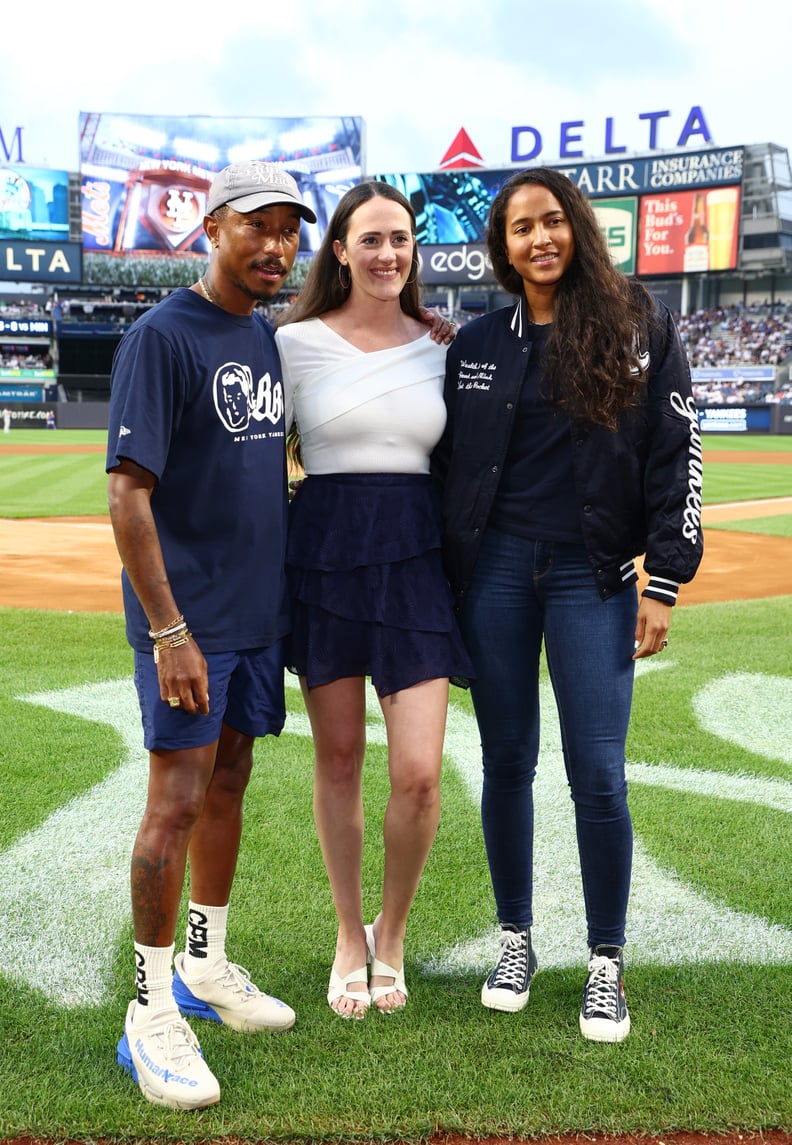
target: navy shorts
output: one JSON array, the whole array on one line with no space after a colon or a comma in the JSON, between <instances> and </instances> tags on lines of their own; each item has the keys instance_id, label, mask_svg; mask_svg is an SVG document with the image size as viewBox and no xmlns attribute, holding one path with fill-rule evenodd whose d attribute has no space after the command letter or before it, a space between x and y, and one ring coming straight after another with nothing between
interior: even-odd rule
<instances>
[{"instance_id":1,"label":"navy shorts","mask_svg":"<svg viewBox=\"0 0 792 1145\"><path fill-rule=\"evenodd\" d=\"M161 699L158 675L152 653L134 652L135 665L134 678L141 710L145 748L150 751L182 750L208 745L219 739L222 724L226 723L240 733L253 737L281 734L285 720L284 666L283 640L267 648L247 650L241 652L205 653L208 671L209 714L188 713L179 708L174 709Z\"/></svg>"}]
</instances>

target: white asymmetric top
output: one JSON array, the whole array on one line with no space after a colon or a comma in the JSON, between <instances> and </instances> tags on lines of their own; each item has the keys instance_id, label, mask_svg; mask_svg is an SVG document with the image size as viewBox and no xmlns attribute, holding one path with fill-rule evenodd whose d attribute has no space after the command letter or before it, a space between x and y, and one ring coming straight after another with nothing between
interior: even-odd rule
<instances>
[{"instance_id":1,"label":"white asymmetric top","mask_svg":"<svg viewBox=\"0 0 792 1145\"><path fill-rule=\"evenodd\" d=\"M429 456L445 428L446 415L443 394L446 349L426 335L405 345L373 352L360 351L318 317L281 327L275 334L282 365L285 402L285 426L289 429L293 418L300 434L303 462L306 474L359 473L429 473Z\"/></svg>"}]
</instances>

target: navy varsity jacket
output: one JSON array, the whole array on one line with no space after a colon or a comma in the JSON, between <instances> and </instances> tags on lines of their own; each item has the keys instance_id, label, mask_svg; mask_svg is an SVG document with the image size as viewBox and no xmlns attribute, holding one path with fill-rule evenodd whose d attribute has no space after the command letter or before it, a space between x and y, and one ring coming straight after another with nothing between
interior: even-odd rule
<instances>
[{"instance_id":1,"label":"navy varsity jacket","mask_svg":"<svg viewBox=\"0 0 792 1145\"><path fill-rule=\"evenodd\" d=\"M601 598L606 599L638 580L633 558L643 553L649 581L643 594L673 605L681 583L692 580L702 556L701 510L702 450L688 362L671 315L665 305L656 300L656 316L640 358L648 378L637 405L622 414L617 431L570 421L578 512L584 542ZM447 428L433 455L432 472L441 483L443 498L443 549L446 572L460 607L470 581L498 486L531 349L531 329L523 297L515 305L488 314L461 328L447 355L445 394L448 416Z\"/></svg>"}]
</instances>

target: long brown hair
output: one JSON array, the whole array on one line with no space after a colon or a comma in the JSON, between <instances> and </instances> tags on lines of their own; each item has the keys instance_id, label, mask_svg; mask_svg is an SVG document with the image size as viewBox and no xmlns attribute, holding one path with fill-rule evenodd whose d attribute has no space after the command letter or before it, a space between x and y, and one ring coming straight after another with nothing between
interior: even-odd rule
<instances>
[{"instance_id":1,"label":"long brown hair","mask_svg":"<svg viewBox=\"0 0 792 1145\"><path fill-rule=\"evenodd\" d=\"M313 318L341 307L350 295L351 281L348 275L345 285L339 272L341 265L332 247L336 239L345 247L352 217L359 206L377 197L388 199L401 205L409 216L411 233L415 241L416 229L416 218L414 210L408 199L397 189L384 182L361 182L344 194L338 203L296 300L278 320L278 326ZM419 257L417 245L414 241L410 272L399 297L400 307L408 316L421 320L418 274ZM300 438L295 428L287 426L286 451L290 469L298 474L302 467Z\"/></svg>"},{"instance_id":2,"label":"long brown hair","mask_svg":"<svg viewBox=\"0 0 792 1145\"><path fill-rule=\"evenodd\" d=\"M523 281L509 261L506 246L506 214L512 194L527 183L546 187L559 202L571 226L575 247L573 259L558 283L554 298L554 319L547 340L547 382L551 399L580 421L616 429L620 413L634 406L646 380L638 355L652 319L655 304L644 288L615 269L605 240L587 198L567 176L553 168L537 167L515 174L503 185L493 202L488 225L488 248L496 279L505 290L518 296L523 294Z\"/></svg>"},{"instance_id":3,"label":"long brown hair","mask_svg":"<svg viewBox=\"0 0 792 1145\"><path fill-rule=\"evenodd\" d=\"M411 232L414 240L416 232L416 218L414 210L408 199L397 189L385 182L361 182L344 194L338 203L296 300L278 321L278 326L319 316L342 306L350 294L351 282L348 278L345 286L339 274L340 263L332 246L337 239L345 247L352 216L360 206L376 197L386 198L401 205L409 216ZM418 247L414 242L410 272L399 298L401 309L411 317L421 320L420 307L420 288L418 282Z\"/></svg>"}]
</instances>

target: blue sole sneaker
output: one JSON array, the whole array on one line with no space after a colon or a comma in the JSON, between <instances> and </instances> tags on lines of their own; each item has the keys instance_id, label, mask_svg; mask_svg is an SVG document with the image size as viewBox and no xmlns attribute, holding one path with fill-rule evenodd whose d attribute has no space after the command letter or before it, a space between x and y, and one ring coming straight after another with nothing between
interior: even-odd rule
<instances>
[{"instance_id":1,"label":"blue sole sneaker","mask_svg":"<svg viewBox=\"0 0 792 1145\"><path fill-rule=\"evenodd\" d=\"M224 959L218 962L199 979L190 979L188 984L183 973L184 954L176 955L172 988L175 1001L184 1016L218 1022L244 1032L278 1032L290 1029L296 1021L295 1011L285 1003L262 992L251 980L247 970Z\"/></svg>"},{"instance_id":2,"label":"blue sole sneaker","mask_svg":"<svg viewBox=\"0 0 792 1145\"><path fill-rule=\"evenodd\" d=\"M142 1026L133 1026L132 1019L136 1004L133 1000L128 1007L124 1032L117 1045L117 1064L132 1076L146 1099L155 1104L181 1110L199 1109L217 1103L220 1099L219 1083L205 1062L199 1043L186 1021L173 1012L161 1013Z\"/></svg>"}]
</instances>

